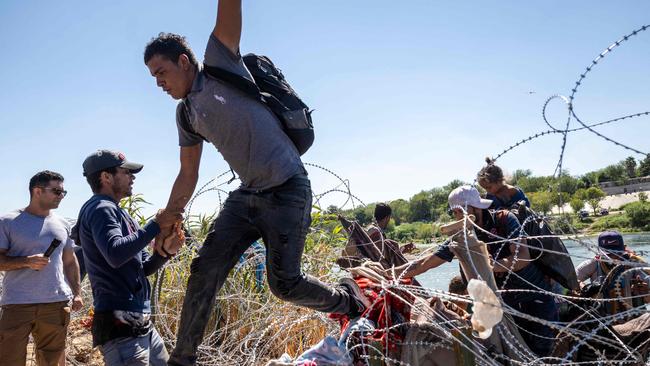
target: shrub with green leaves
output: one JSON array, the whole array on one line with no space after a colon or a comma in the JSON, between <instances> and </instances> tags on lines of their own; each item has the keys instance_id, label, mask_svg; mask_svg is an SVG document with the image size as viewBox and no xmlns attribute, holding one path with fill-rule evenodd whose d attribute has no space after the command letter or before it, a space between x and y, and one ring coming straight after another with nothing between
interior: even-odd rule
<instances>
[{"instance_id":1,"label":"shrub with green leaves","mask_svg":"<svg viewBox=\"0 0 650 366\"><path fill-rule=\"evenodd\" d=\"M626 214L629 219L631 225L635 227L643 227L650 224L650 203L638 201L640 202L636 202L630 203L625 206L625 210Z\"/></svg>"}]
</instances>

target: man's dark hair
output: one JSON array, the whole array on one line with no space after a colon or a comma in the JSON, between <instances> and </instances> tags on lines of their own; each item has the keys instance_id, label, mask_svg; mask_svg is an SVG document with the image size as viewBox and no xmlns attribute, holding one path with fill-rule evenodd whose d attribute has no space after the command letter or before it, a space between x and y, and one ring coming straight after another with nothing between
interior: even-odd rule
<instances>
[{"instance_id":1,"label":"man's dark hair","mask_svg":"<svg viewBox=\"0 0 650 366\"><path fill-rule=\"evenodd\" d=\"M463 281L461 276L457 275L450 280L448 291L451 293L461 295L466 294L467 290L467 284Z\"/></svg>"},{"instance_id":2,"label":"man's dark hair","mask_svg":"<svg viewBox=\"0 0 650 366\"><path fill-rule=\"evenodd\" d=\"M46 187L51 180L63 182L64 180L63 175L52 171L46 170L37 173L30 179L29 186L30 198L33 194L33 189L36 187Z\"/></svg>"},{"instance_id":3,"label":"man's dark hair","mask_svg":"<svg viewBox=\"0 0 650 366\"><path fill-rule=\"evenodd\" d=\"M378 203L375 207L374 213L375 221L379 221L391 215L392 214L392 210L390 206L384 203Z\"/></svg>"},{"instance_id":4,"label":"man's dark hair","mask_svg":"<svg viewBox=\"0 0 650 366\"><path fill-rule=\"evenodd\" d=\"M102 172L106 172L110 174L116 174L117 172L117 167L112 167L96 172L95 172L86 176L86 180L90 186L93 193L98 193L101 189L101 181L100 177Z\"/></svg>"},{"instance_id":5,"label":"man's dark hair","mask_svg":"<svg viewBox=\"0 0 650 366\"><path fill-rule=\"evenodd\" d=\"M146 46L144 53L144 62L146 64L157 54L165 57L176 64L181 54L186 54L192 64L198 67L197 59L188 44L185 37L176 34L160 32L157 37L152 39Z\"/></svg>"}]
</instances>

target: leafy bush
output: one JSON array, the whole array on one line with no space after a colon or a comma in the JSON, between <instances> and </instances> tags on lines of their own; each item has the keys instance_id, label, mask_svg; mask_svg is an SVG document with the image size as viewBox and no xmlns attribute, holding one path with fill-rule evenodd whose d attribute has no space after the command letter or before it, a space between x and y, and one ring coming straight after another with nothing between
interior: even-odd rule
<instances>
[{"instance_id":1,"label":"leafy bush","mask_svg":"<svg viewBox=\"0 0 650 366\"><path fill-rule=\"evenodd\" d=\"M393 231L388 233L389 238L402 242L414 241L423 242L430 242L432 237L435 235L439 235L439 228L434 229L431 223L423 222L415 222L413 223L405 223L396 227Z\"/></svg>"},{"instance_id":2,"label":"leafy bush","mask_svg":"<svg viewBox=\"0 0 650 366\"><path fill-rule=\"evenodd\" d=\"M573 218L570 214L566 213L560 216L554 217L550 222L551 228L555 234L562 234L562 233L566 234L573 233L575 227Z\"/></svg>"},{"instance_id":3,"label":"leafy bush","mask_svg":"<svg viewBox=\"0 0 650 366\"><path fill-rule=\"evenodd\" d=\"M634 227L640 228L650 224L650 203L646 202L639 202L641 201L631 203L625 206L625 211L629 220L631 225Z\"/></svg>"},{"instance_id":4,"label":"leafy bush","mask_svg":"<svg viewBox=\"0 0 650 366\"><path fill-rule=\"evenodd\" d=\"M629 217L626 215L622 214L620 215L612 215L604 216L596 220L596 221L590 228L594 231L600 231L616 229L628 229L631 227Z\"/></svg>"}]
</instances>

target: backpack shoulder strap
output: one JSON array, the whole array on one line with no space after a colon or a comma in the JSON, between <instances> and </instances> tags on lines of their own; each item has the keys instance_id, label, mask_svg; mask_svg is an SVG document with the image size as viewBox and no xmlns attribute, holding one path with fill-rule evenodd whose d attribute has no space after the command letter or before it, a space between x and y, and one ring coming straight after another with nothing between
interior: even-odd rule
<instances>
[{"instance_id":1,"label":"backpack shoulder strap","mask_svg":"<svg viewBox=\"0 0 650 366\"><path fill-rule=\"evenodd\" d=\"M262 96L260 91L257 85L249 80L239 75L221 68L207 65L204 65L203 68L206 74L220 80L224 81L236 88L249 95L261 101Z\"/></svg>"}]
</instances>

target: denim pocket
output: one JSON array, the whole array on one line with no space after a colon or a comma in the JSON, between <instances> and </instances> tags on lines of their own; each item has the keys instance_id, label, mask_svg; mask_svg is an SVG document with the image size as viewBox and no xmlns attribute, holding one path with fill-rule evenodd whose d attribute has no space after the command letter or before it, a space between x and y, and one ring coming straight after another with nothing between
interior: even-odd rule
<instances>
[{"instance_id":1,"label":"denim pocket","mask_svg":"<svg viewBox=\"0 0 650 366\"><path fill-rule=\"evenodd\" d=\"M273 200L280 206L289 206L303 208L307 205L307 192L302 188L297 189L286 189L274 191L272 193Z\"/></svg>"}]
</instances>

